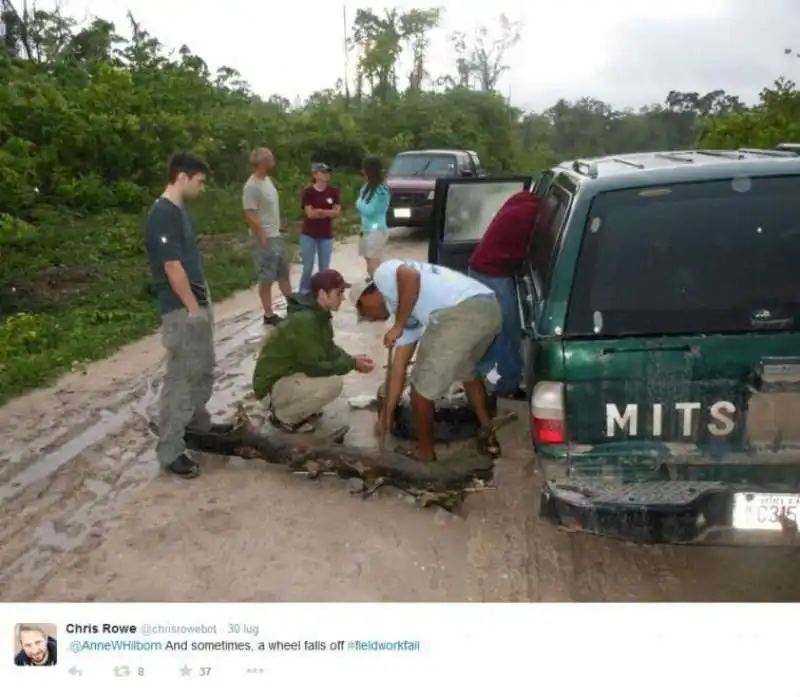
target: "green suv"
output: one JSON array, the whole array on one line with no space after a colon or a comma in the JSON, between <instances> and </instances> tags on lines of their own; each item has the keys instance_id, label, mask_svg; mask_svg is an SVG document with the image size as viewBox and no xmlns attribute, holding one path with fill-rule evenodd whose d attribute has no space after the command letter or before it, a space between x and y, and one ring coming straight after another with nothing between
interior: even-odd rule
<instances>
[{"instance_id":1,"label":"green suv","mask_svg":"<svg viewBox=\"0 0 800 697\"><path fill-rule=\"evenodd\" d=\"M481 180L446 179L437 181L429 261L464 270L489 220L511 193L530 187L544 199L531 233L528 261L517 279L518 303L522 320L525 374L522 378L529 399L531 436L542 483L542 514L567 527L644 542L714 542L797 543L800 508L800 157L790 150L742 150L732 151L703 150L628 154L565 162L538 177L492 177ZM482 209L465 220L457 208L465 202Z\"/></svg>"}]
</instances>

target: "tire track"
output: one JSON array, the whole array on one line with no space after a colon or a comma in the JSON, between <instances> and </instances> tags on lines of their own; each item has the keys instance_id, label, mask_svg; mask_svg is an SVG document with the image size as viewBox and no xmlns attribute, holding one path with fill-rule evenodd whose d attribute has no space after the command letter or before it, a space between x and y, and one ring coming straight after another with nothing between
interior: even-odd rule
<instances>
[{"instance_id":1,"label":"tire track","mask_svg":"<svg viewBox=\"0 0 800 697\"><path fill-rule=\"evenodd\" d=\"M32 597L66 558L87 554L102 543L114 523L115 512L128 496L150 483L159 473L147 422L157 402L163 359L139 376L108 389L62 395L70 406L58 415L39 419L38 428L50 430L22 444L4 439L0 456L0 502L2 509L0 532L0 599ZM222 419L231 415L236 403L248 389L254 354L264 335L260 312L248 312L215 324L218 384L208 408ZM9 423L3 429L10 432L19 424ZM278 310L286 303L275 303Z\"/></svg>"}]
</instances>

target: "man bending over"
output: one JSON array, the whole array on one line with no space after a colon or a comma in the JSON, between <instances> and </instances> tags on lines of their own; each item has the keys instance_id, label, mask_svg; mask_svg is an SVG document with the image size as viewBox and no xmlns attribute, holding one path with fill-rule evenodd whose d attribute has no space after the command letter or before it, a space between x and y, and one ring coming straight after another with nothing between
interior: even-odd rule
<instances>
[{"instance_id":1,"label":"man bending over","mask_svg":"<svg viewBox=\"0 0 800 697\"><path fill-rule=\"evenodd\" d=\"M332 312L338 311L343 300L344 291L351 287L337 270L328 269L315 273L310 280L310 293L294 293L287 298L287 316L267 338L258 357L253 378L254 395L259 399L270 398L270 420L273 425L289 433L309 432L314 430L313 419L321 414L321 410L340 396L343 386L342 376L354 370L365 374L375 369L372 359L365 355L352 356L333 342Z\"/></svg>"},{"instance_id":2,"label":"man bending over","mask_svg":"<svg viewBox=\"0 0 800 697\"><path fill-rule=\"evenodd\" d=\"M455 382L461 382L481 426L486 427L490 423L485 385L477 366L501 328L502 318L500 306L492 290L474 279L445 267L415 261L394 259L382 263L376 270L372 282L358 285L351 290L351 298L361 318L370 321L385 321L392 315L392 325L384 336L384 346L399 346L381 418L380 429L386 433L390 428L392 415L401 394L402 376L414 350L414 345L419 338L418 355L410 376L412 414L418 438L417 446L409 450L398 447L397 452L424 461L436 460L433 437L434 401L444 396ZM479 435L479 444L484 452L496 457L501 453L494 435L483 427Z\"/></svg>"}]
</instances>

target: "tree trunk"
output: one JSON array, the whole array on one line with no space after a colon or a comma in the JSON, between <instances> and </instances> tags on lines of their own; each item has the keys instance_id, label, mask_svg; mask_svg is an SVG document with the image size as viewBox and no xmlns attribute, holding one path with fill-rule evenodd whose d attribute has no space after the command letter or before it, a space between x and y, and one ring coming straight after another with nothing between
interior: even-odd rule
<instances>
[{"instance_id":1,"label":"tree trunk","mask_svg":"<svg viewBox=\"0 0 800 697\"><path fill-rule=\"evenodd\" d=\"M493 477L494 463L490 456L478 452L475 444L470 444L449 457L432 462L421 462L401 454L343 445L342 440L349 429L346 425L326 437L298 434L261 433L255 430L244 411L240 408L232 431L224 434L192 431L187 431L185 439L187 449L226 456L236 456L247 459L260 459L273 464L285 465L292 471L306 473L311 479L323 474L334 474L346 479L357 478L364 483L364 495L369 495L385 484L393 486L415 497L424 506L437 505L452 511L462 500L466 493L487 488ZM516 419L516 414L508 413L494 419L490 430L495 431ZM158 431L151 423L151 430Z\"/></svg>"}]
</instances>

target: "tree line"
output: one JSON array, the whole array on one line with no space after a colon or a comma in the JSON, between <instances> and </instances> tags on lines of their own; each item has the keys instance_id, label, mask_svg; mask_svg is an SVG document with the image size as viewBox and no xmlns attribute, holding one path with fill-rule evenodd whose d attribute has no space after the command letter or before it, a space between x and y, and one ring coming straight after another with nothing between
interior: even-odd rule
<instances>
[{"instance_id":1,"label":"tree line","mask_svg":"<svg viewBox=\"0 0 800 697\"><path fill-rule=\"evenodd\" d=\"M455 59L452 75L430 76L427 61L428 36L441 20L440 10L357 10L348 42L358 70L355 85L337 84L295 105L282 96L256 96L234 68L222 67L214 71L185 45L172 55L129 14L129 27L120 28L100 18L82 26L59 11L19 9L11 0L2 0L4 29L0 54L0 212L27 219L42 205L56 205L87 213L115 207L136 211L162 183L164 159L176 149L191 149L207 157L221 187L242 180L244 152L257 143L269 143L281 161L278 177L295 186L304 180L310 160L324 159L343 171L356 171L365 153L388 157L405 148L460 147L477 150L491 171L533 170L563 157L645 149L689 147L719 118L747 119L750 112L737 96L718 90L705 94L672 90L662 103L624 111L589 96L576 101L560 100L542 113L522 113L497 92L498 80L508 69L503 57L522 37L523 26L501 15L494 26L455 33L452 37ZM410 74L399 75L402 55L410 56Z\"/></svg>"},{"instance_id":2,"label":"tree line","mask_svg":"<svg viewBox=\"0 0 800 697\"><path fill-rule=\"evenodd\" d=\"M476 150L490 173L535 172L563 158L640 150L685 148L698 144L713 147L770 147L783 140L800 141L800 98L794 84L782 78L764 90L757 105L748 105L722 89L703 94L673 89L661 103L623 110L589 96L573 101L561 100L539 114L515 108L498 90L509 50L525 35L521 23L502 15L489 25L456 31L449 37L454 58L451 74L432 75L428 59L431 32L442 23L440 9L358 9L349 30L348 52L357 77L351 83L343 80L299 103L278 95L257 95L233 67L212 68L186 45L171 53L129 13L126 27L98 18L82 24L59 10L42 10L22 0L0 0L0 379L0 397L39 383L78 361L95 358L156 326L141 240L141 216L164 185L164 164L172 152L188 149L205 157L213 169L212 186L197 220L209 256L209 277L217 299L252 282L239 201L240 187L248 172L246 152L260 144L274 149L278 162L276 177L287 218L300 217L299 194L314 159L333 164L346 210L360 185L359 164L367 153L388 159L403 149L452 147Z\"/></svg>"}]
</instances>

